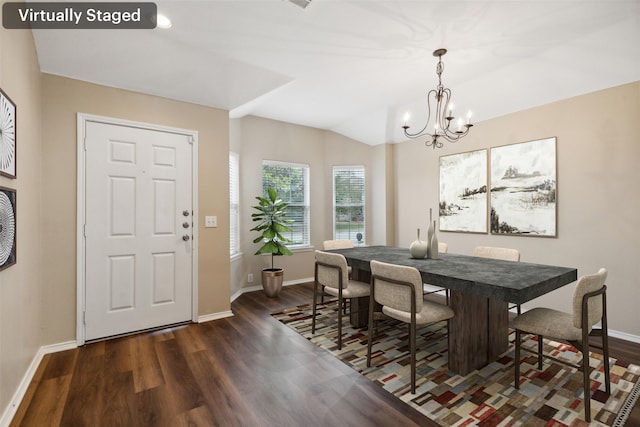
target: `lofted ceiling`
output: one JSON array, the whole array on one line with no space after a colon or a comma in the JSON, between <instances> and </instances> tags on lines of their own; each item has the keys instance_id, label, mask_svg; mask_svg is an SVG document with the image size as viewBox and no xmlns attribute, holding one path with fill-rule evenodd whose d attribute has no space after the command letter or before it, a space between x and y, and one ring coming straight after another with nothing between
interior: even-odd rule
<instances>
[{"instance_id":1,"label":"lofted ceiling","mask_svg":"<svg viewBox=\"0 0 640 427\"><path fill-rule=\"evenodd\" d=\"M640 80L640 0L618 0L466 0L314 0L304 9L286 0L251 0L170 1L158 0L158 11L172 19L173 28L146 30L33 30L41 71L52 74L228 110L231 119L252 115L330 130L371 145L403 141L401 127L405 112L411 111L413 128L422 127L426 93L437 85L435 49L445 48L449 51L444 58L443 84L451 89L459 114L471 109L476 122L585 93Z\"/></svg>"}]
</instances>

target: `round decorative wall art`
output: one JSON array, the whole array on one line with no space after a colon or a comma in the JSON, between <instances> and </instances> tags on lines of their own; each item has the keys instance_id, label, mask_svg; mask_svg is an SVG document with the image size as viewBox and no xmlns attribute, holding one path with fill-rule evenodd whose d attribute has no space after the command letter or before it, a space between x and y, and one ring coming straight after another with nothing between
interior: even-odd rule
<instances>
[{"instance_id":1,"label":"round decorative wall art","mask_svg":"<svg viewBox=\"0 0 640 427\"><path fill-rule=\"evenodd\" d=\"M12 178L16 178L16 106L6 94L0 89L0 174Z\"/></svg>"},{"instance_id":2,"label":"round decorative wall art","mask_svg":"<svg viewBox=\"0 0 640 427\"><path fill-rule=\"evenodd\" d=\"M0 270L16 263L16 212L15 208L16 194L15 190L0 187Z\"/></svg>"}]
</instances>

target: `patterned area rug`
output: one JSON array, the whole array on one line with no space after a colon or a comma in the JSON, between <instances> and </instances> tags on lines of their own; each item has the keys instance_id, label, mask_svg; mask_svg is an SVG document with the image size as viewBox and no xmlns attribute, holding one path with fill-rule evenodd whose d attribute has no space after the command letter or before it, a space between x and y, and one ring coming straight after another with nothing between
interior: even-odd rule
<instances>
[{"instance_id":1,"label":"patterned area rug","mask_svg":"<svg viewBox=\"0 0 640 427\"><path fill-rule=\"evenodd\" d=\"M447 335L446 322L429 325L418 330L416 395L410 392L410 365L407 325L390 319L379 321L373 348L371 368L366 368L367 329L355 329L350 326L347 317L343 331L343 350L337 350L337 304L332 301L319 306L316 322L316 335L311 334L311 305L296 306L274 314L275 318L342 361L442 426L622 426L640 393L640 367L611 358L611 396L605 394L602 356L595 353L591 355L592 398L591 402L592 420L590 424L584 421L582 372L546 357L542 371L537 370L537 355L523 351L521 373L523 382L517 391L513 386L513 346L496 361L463 377L447 370ZM581 356L577 350L568 345L545 340L544 353L571 363L579 363ZM528 336L522 347L537 351L537 341Z\"/></svg>"}]
</instances>

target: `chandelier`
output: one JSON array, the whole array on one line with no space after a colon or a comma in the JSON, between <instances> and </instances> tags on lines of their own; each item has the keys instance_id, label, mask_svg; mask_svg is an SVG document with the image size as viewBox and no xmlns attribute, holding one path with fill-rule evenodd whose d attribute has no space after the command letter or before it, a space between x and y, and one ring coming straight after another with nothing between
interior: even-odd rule
<instances>
[{"instance_id":1,"label":"chandelier","mask_svg":"<svg viewBox=\"0 0 640 427\"><path fill-rule=\"evenodd\" d=\"M413 133L409 132L410 127L408 124L409 117L408 113L406 113L403 127L405 136L412 139L426 136L425 145L440 149L443 145L442 138L453 143L468 134L469 130L473 125L471 122L471 112L468 113L466 123L459 117L454 125L455 116L453 114L454 105L451 102L451 90L444 87L441 81L441 77L444 67L442 57L447 53L447 49L438 49L433 52L433 56L438 57L438 61L436 71L438 78L438 87L429 91L427 95L427 104L428 112L426 124L419 132ZM433 131L431 134L427 129L431 120L432 113L436 122L432 126ZM435 104L435 110L432 112L432 99Z\"/></svg>"}]
</instances>

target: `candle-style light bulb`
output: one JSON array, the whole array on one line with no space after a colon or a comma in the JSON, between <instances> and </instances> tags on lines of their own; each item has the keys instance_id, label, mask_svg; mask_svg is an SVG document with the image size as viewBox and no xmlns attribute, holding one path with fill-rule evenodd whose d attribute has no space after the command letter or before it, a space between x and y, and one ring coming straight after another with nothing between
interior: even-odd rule
<instances>
[{"instance_id":1,"label":"candle-style light bulb","mask_svg":"<svg viewBox=\"0 0 640 427\"><path fill-rule=\"evenodd\" d=\"M462 132L463 120L464 119L459 118L457 122L458 124L458 132Z\"/></svg>"},{"instance_id":2,"label":"candle-style light bulb","mask_svg":"<svg viewBox=\"0 0 640 427\"><path fill-rule=\"evenodd\" d=\"M446 117L453 117L453 113L454 105L453 103L450 103L448 109L448 116Z\"/></svg>"},{"instance_id":3,"label":"candle-style light bulb","mask_svg":"<svg viewBox=\"0 0 640 427\"><path fill-rule=\"evenodd\" d=\"M408 121L410 117L409 111L408 113L407 111L404 115L404 125L406 126L408 125Z\"/></svg>"},{"instance_id":4,"label":"candle-style light bulb","mask_svg":"<svg viewBox=\"0 0 640 427\"><path fill-rule=\"evenodd\" d=\"M467 117L467 124L470 124L471 123L471 119L472 113L473 112L469 111Z\"/></svg>"}]
</instances>

